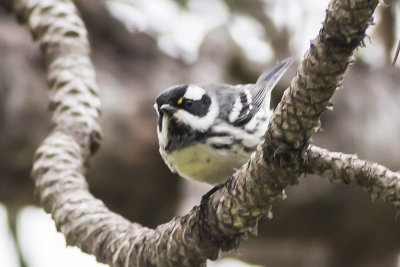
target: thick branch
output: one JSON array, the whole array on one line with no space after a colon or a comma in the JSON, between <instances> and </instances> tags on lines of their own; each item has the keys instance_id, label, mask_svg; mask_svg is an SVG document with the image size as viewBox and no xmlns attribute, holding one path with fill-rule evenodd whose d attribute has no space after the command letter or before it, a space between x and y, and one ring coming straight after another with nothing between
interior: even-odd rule
<instances>
[{"instance_id":1,"label":"thick branch","mask_svg":"<svg viewBox=\"0 0 400 267\"><path fill-rule=\"evenodd\" d=\"M374 200L379 198L398 207L400 206L400 173L394 172L379 164L360 159L355 155L350 155L338 152L333 152L314 146L310 146L307 151L307 156L304 165L305 168L308 173L317 174L328 179L332 182L353 185L366 189Z\"/></svg>"},{"instance_id":2,"label":"thick branch","mask_svg":"<svg viewBox=\"0 0 400 267\"><path fill-rule=\"evenodd\" d=\"M371 24L373 12L379 1L355 1L337 0L330 3L323 26L317 38L312 41L311 46L298 70L296 77L292 81L290 87L285 93L275 112L265 136L265 141L252 156L249 162L245 165L228 181L227 185L213 194L204 210L207 231L223 246L227 245L226 240L231 240L228 248L239 242L238 238L244 233L255 228L257 221L262 215L266 214L274 200L281 195L285 187L298 182L298 178L303 171L301 164L311 136L318 128L321 114L328 107L328 103L335 90L340 84L353 52L364 38L366 28Z\"/></svg>"},{"instance_id":3,"label":"thick branch","mask_svg":"<svg viewBox=\"0 0 400 267\"><path fill-rule=\"evenodd\" d=\"M270 126L267 132L265 146L266 155L275 155L270 159L276 158L289 167L298 164L299 152L303 152L307 148L310 138L319 128L319 119L323 111L328 108L328 103L336 88L341 85L342 77L349 64L350 58L354 50L364 38L366 29L372 22L372 14L379 1L351 1L339 0L330 2L323 26L317 38L312 41L310 48L297 71L297 75L292 81L289 89L285 93L275 112Z\"/></svg>"},{"instance_id":4,"label":"thick branch","mask_svg":"<svg viewBox=\"0 0 400 267\"><path fill-rule=\"evenodd\" d=\"M16 4L17 15L28 24L34 37L38 39L48 63L50 98L53 115L53 130L35 154L33 174L41 202L46 211L51 212L59 230L65 234L68 244L77 245L85 251L95 255L99 261L116 266L198 266L208 258L216 259L220 249L230 249L238 245L244 234L255 231L258 219L268 212L273 201L280 196L287 185L297 182L297 178L302 171L301 163L310 138L318 127L319 119L335 89L339 85L352 53L364 37L365 31L372 20L372 14L378 2L374 0L335 0L331 2L323 27L319 35L313 42L297 74L276 110L266 135L265 141L251 158L227 183L185 216L176 218L154 230L134 224L111 212L88 192L84 176L83 164L98 145L100 129L97 121L99 114L99 101L92 65L90 61L86 30L71 0L19 0Z\"/></svg>"}]
</instances>

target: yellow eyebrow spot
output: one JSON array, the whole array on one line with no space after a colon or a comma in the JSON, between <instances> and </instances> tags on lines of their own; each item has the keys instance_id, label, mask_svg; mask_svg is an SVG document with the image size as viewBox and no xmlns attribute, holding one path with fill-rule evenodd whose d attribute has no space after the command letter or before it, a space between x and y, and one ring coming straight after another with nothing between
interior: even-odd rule
<instances>
[{"instance_id":1,"label":"yellow eyebrow spot","mask_svg":"<svg viewBox=\"0 0 400 267\"><path fill-rule=\"evenodd\" d=\"M182 96L180 99L179 97L179 100L177 102L178 105L181 105L183 100Z\"/></svg>"}]
</instances>

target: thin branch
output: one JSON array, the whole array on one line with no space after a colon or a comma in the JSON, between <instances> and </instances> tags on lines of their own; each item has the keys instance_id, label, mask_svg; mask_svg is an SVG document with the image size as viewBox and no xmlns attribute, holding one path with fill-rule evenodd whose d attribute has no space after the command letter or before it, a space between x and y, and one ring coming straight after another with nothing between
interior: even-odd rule
<instances>
[{"instance_id":1,"label":"thin branch","mask_svg":"<svg viewBox=\"0 0 400 267\"><path fill-rule=\"evenodd\" d=\"M397 46L394 56L392 63L393 67L395 65L400 52L400 41L399 39Z\"/></svg>"},{"instance_id":2,"label":"thin branch","mask_svg":"<svg viewBox=\"0 0 400 267\"><path fill-rule=\"evenodd\" d=\"M28 266L25 261L21 246L21 243L18 237L17 224L18 211L19 211L17 207L7 207L7 212L8 226L11 232L11 236L14 242L15 248L17 255L20 267L26 267Z\"/></svg>"},{"instance_id":3,"label":"thin branch","mask_svg":"<svg viewBox=\"0 0 400 267\"><path fill-rule=\"evenodd\" d=\"M325 178L334 183L339 183L357 186L367 190L370 194L373 200L377 199L381 199L398 207L400 206L400 173L391 171L386 167L375 163L360 159L355 155L351 155L338 152L331 152L322 148L314 146L310 146L307 151L307 155L304 167L308 173L317 174Z\"/></svg>"},{"instance_id":4,"label":"thin branch","mask_svg":"<svg viewBox=\"0 0 400 267\"><path fill-rule=\"evenodd\" d=\"M64 233L68 244L78 246L84 251L95 255L99 261L115 266L199 266L208 258L215 259L220 251L235 248L247 233L254 233L257 228L257 221L269 211L274 200L280 196L287 185L296 183L303 170L301 165L310 137L318 128L320 115L327 107L328 102L340 82L354 50L364 38L366 28L372 23L372 13L378 4L378 0L335 0L330 3L324 24L318 37L311 43L311 47L290 86L276 110L265 137L265 142L260 145L249 161L229 179L227 183L209 194L204 198L200 207L195 207L185 216L175 218L153 230L129 222L120 216L109 211L100 200L95 199L88 191L84 175L84 163L98 146L100 135L98 121L100 104L92 65L89 56L89 49L86 30L72 2L68 0L20 0L15 2L15 10L19 18L26 22L35 38L39 41L48 65L48 77L51 108L53 112L53 130L38 149L34 160L33 175L41 203L47 212L52 214L58 229Z\"/></svg>"}]
</instances>

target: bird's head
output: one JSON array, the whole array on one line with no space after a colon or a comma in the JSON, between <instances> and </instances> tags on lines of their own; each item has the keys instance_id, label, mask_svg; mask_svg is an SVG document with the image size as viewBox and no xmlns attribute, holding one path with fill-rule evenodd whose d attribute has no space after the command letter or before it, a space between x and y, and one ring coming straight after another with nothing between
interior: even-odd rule
<instances>
[{"instance_id":1,"label":"bird's head","mask_svg":"<svg viewBox=\"0 0 400 267\"><path fill-rule=\"evenodd\" d=\"M156 102L154 106L158 114L158 130L159 134L167 131L170 120L174 120L179 125L185 126L191 129L201 131L206 131L214 122L218 115L218 106L215 100L215 97L206 92L206 91L203 87L195 85L180 85L171 87L162 92L156 99Z\"/></svg>"}]
</instances>

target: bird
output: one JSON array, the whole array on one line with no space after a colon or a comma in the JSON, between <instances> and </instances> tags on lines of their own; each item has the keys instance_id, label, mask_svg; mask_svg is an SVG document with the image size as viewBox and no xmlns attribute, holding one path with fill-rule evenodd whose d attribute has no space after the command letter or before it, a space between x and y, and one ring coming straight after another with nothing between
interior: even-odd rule
<instances>
[{"instance_id":1,"label":"bird","mask_svg":"<svg viewBox=\"0 0 400 267\"><path fill-rule=\"evenodd\" d=\"M232 175L235 169L240 167L249 160L251 154L261 141L266 130L273 111L270 106L271 94L272 90L292 63L291 57L277 63L270 69L261 74L255 84L241 84L237 85L221 84L184 84L172 86L164 90L156 99L154 106L158 115L157 132L159 144L159 151L163 159L170 170L182 177L214 185L222 184Z\"/></svg>"}]
</instances>

